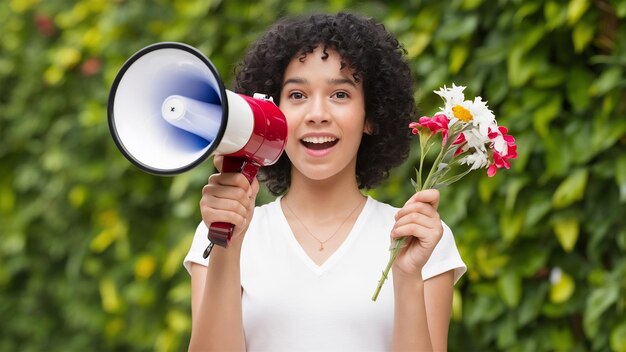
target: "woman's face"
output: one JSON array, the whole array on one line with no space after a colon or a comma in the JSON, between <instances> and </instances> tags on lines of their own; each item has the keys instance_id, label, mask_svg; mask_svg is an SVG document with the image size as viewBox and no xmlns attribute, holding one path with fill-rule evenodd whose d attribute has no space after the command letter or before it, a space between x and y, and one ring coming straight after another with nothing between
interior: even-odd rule
<instances>
[{"instance_id":1,"label":"woman's face","mask_svg":"<svg viewBox=\"0 0 626 352\"><path fill-rule=\"evenodd\" d=\"M365 127L365 105L362 81L355 81L352 70L346 66L341 70L341 59L338 53L331 49L327 49L325 54L319 45L312 53L307 54L303 60L298 56L291 60L284 73L279 107L286 117L288 125L288 140L285 150L293 165L292 173L299 173L312 180L326 180L341 173L354 178L356 167L356 157ZM321 58L327 55L326 59Z\"/></svg>"}]
</instances>

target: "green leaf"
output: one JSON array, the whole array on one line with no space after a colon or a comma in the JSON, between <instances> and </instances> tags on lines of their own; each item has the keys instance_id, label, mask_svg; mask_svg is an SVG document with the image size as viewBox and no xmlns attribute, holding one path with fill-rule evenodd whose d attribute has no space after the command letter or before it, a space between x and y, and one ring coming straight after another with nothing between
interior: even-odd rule
<instances>
[{"instance_id":1,"label":"green leaf","mask_svg":"<svg viewBox=\"0 0 626 352\"><path fill-rule=\"evenodd\" d=\"M480 177L478 183L478 193L482 202L485 203L489 203L495 191L498 190L502 183L503 177Z\"/></svg>"},{"instance_id":2,"label":"green leaf","mask_svg":"<svg viewBox=\"0 0 626 352\"><path fill-rule=\"evenodd\" d=\"M571 329L566 327L556 326L552 326L549 330L549 334L552 347L555 351L570 351L574 350L575 342Z\"/></svg>"},{"instance_id":3,"label":"green leaf","mask_svg":"<svg viewBox=\"0 0 626 352\"><path fill-rule=\"evenodd\" d=\"M558 86L562 84L566 80L567 75L564 69L560 67L549 66L544 69L540 70L533 80L534 86L540 88L546 88Z\"/></svg>"},{"instance_id":4,"label":"green leaf","mask_svg":"<svg viewBox=\"0 0 626 352\"><path fill-rule=\"evenodd\" d=\"M546 27L551 30L562 26L567 20L567 16L566 5L560 2L556 1L547 1L544 7L544 17L547 22Z\"/></svg>"},{"instance_id":5,"label":"green leaf","mask_svg":"<svg viewBox=\"0 0 626 352\"><path fill-rule=\"evenodd\" d=\"M614 6L616 14L617 14L618 18L622 18L626 17L626 2L618 0L611 1L612 5L613 6Z\"/></svg>"},{"instance_id":6,"label":"green leaf","mask_svg":"<svg viewBox=\"0 0 626 352\"><path fill-rule=\"evenodd\" d=\"M589 174L588 168L582 168L577 170L566 178L558 187L555 192L552 200L553 206L557 209L566 207L583 198L585 192Z\"/></svg>"},{"instance_id":7,"label":"green leaf","mask_svg":"<svg viewBox=\"0 0 626 352\"><path fill-rule=\"evenodd\" d=\"M466 303L465 319L466 323L471 326L481 322L492 321L506 310L506 306L496 297L485 295L480 295L470 300L466 300L467 304Z\"/></svg>"},{"instance_id":8,"label":"green leaf","mask_svg":"<svg viewBox=\"0 0 626 352\"><path fill-rule=\"evenodd\" d=\"M615 179L619 189L620 199L621 204L626 202L626 155L622 155L616 160L615 165Z\"/></svg>"},{"instance_id":9,"label":"green leaf","mask_svg":"<svg viewBox=\"0 0 626 352\"><path fill-rule=\"evenodd\" d=\"M568 6L567 10L567 14L568 24L572 25L576 24L583 15L588 8L590 4L589 0L570 0Z\"/></svg>"},{"instance_id":10,"label":"green leaf","mask_svg":"<svg viewBox=\"0 0 626 352\"><path fill-rule=\"evenodd\" d=\"M591 123L593 123L591 141L591 151L588 153L592 156L595 156L615 145L623 136L626 132L626 119L619 118L613 116L609 119L597 114Z\"/></svg>"},{"instance_id":11,"label":"green leaf","mask_svg":"<svg viewBox=\"0 0 626 352\"><path fill-rule=\"evenodd\" d=\"M594 36L596 27L595 23L591 23L586 21L581 21L575 25L572 34L572 38L574 45L575 51L579 53L583 51L591 41Z\"/></svg>"},{"instance_id":12,"label":"green leaf","mask_svg":"<svg viewBox=\"0 0 626 352\"><path fill-rule=\"evenodd\" d=\"M521 46L515 46L509 53L507 57L507 72L510 83L510 85L514 87L518 87L522 86L530 79L533 74L533 67L525 63L529 60L525 57L525 49Z\"/></svg>"},{"instance_id":13,"label":"green leaf","mask_svg":"<svg viewBox=\"0 0 626 352\"><path fill-rule=\"evenodd\" d=\"M545 194L536 193L531 196L530 205L528 208L524 226L526 228L531 228L536 225L551 211L552 205L551 198Z\"/></svg>"},{"instance_id":14,"label":"green leaf","mask_svg":"<svg viewBox=\"0 0 626 352\"><path fill-rule=\"evenodd\" d=\"M466 10L466 11L473 10L480 6L483 2L483 0L463 0L462 4L461 5L461 9Z\"/></svg>"},{"instance_id":15,"label":"green leaf","mask_svg":"<svg viewBox=\"0 0 626 352\"><path fill-rule=\"evenodd\" d=\"M551 248L542 244L534 244L530 245L525 242L524 245L521 244L515 247L515 254L511 259L508 268L516 273L521 277L534 277L539 272L543 270L546 266L551 252Z\"/></svg>"},{"instance_id":16,"label":"green leaf","mask_svg":"<svg viewBox=\"0 0 626 352\"><path fill-rule=\"evenodd\" d=\"M518 274L511 270L507 270L498 277L497 284L498 289L500 296L509 308L514 308L518 306L522 295L522 282L521 278Z\"/></svg>"},{"instance_id":17,"label":"green leaf","mask_svg":"<svg viewBox=\"0 0 626 352\"><path fill-rule=\"evenodd\" d=\"M561 176L569 172L572 161L572 150L566 144L562 142L564 138L561 131L554 129L550 130L550 135L543 139L544 147L545 149L544 162L547 166L543 178L549 179L550 176Z\"/></svg>"},{"instance_id":18,"label":"green leaf","mask_svg":"<svg viewBox=\"0 0 626 352\"><path fill-rule=\"evenodd\" d=\"M420 10L415 16L413 22L413 26L421 30L426 31L431 34L436 31L440 24L442 15L442 12L446 11L439 6L432 5L430 6L423 6Z\"/></svg>"},{"instance_id":19,"label":"green leaf","mask_svg":"<svg viewBox=\"0 0 626 352\"><path fill-rule=\"evenodd\" d=\"M453 290L452 314L452 320L458 322L462 320L463 314L462 315L463 307L463 297L457 287L456 286Z\"/></svg>"},{"instance_id":20,"label":"green leaf","mask_svg":"<svg viewBox=\"0 0 626 352\"><path fill-rule=\"evenodd\" d=\"M514 313L510 312L505 318L497 327L497 344L498 348L502 350L506 350L510 348L516 344L518 338L517 335L517 324Z\"/></svg>"},{"instance_id":21,"label":"green leaf","mask_svg":"<svg viewBox=\"0 0 626 352\"><path fill-rule=\"evenodd\" d=\"M542 26L532 26L524 31L521 35L519 39L519 43L515 44L523 48L525 53L529 52L536 47L540 40L545 37L545 28Z\"/></svg>"},{"instance_id":22,"label":"green leaf","mask_svg":"<svg viewBox=\"0 0 626 352\"><path fill-rule=\"evenodd\" d=\"M532 2L528 1L528 2L521 3L519 7L515 13L514 20L517 23L522 23L524 19L538 11L540 7L540 3L538 2Z\"/></svg>"},{"instance_id":23,"label":"green leaf","mask_svg":"<svg viewBox=\"0 0 626 352\"><path fill-rule=\"evenodd\" d=\"M582 111L588 108L591 100L590 99L589 90L594 80L594 75L585 68L577 67L572 67L567 77L566 84L567 99L569 103L573 105L576 111Z\"/></svg>"},{"instance_id":24,"label":"green leaf","mask_svg":"<svg viewBox=\"0 0 626 352\"><path fill-rule=\"evenodd\" d=\"M518 324L520 327L534 323L541 310L542 305L546 299L548 291L548 286L546 283L542 283L538 288L532 287L529 289L526 285L524 295L525 299L520 303L518 318Z\"/></svg>"},{"instance_id":25,"label":"green leaf","mask_svg":"<svg viewBox=\"0 0 626 352\"><path fill-rule=\"evenodd\" d=\"M600 76L591 86L590 90L590 94L595 96L599 96L607 94L608 92L622 84L623 70L620 66L614 66L604 71Z\"/></svg>"},{"instance_id":26,"label":"green leaf","mask_svg":"<svg viewBox=\"0 0 626 352\"><path fill-rule=\"evenodd\" d=\"M410 58L415 58L419 56L429 44L431 40L432 36L430 33L421 31L420 32L414 33L409 36L405 39L405 45L407 52L407 56Z\"/></svg>"},{"instance_id":27,"label":"green leaf","mask_svg":"<svg viewBox=\"0 0 626 352\"><path fill-rule=\"evenodd\" d=\"M508 210L513 211L515 207L517 199L519 192L529 183L529 179L522 177L515 177L509 181L507 186L506 193L505 208Z\"/></svg>"},{"instance_id":28,"label":"green leaf","mask_svg":"<svg viewBox=\"0 0 626 352\"><path fill-rule=\"evenodd\" d=\"M569 253L574 249L576 243L579 236L580 229L580 225L578 219L574 218L565 218L561 219L557 219L553 221L553 229L559 242L564 250Z\"/></svg>"},{"instance_id":29,"label":"green leaf","mask_svg":"<svg viewBox=\"0 0 626 352\"><path fill-rule=\"evenodd\" d=\"M478 17L475 15L466 15L461 18L457 17L451 17L451 20L444 23L443 26L440 26L437 32L437 39L439 40L448 41L466 37L475 32L476 28L478 25Z\"/></svg>"},{"instance_id":30,"label":"green leaf","mask_svg":"<svg viewBox=\"0 0 626 352\"><path fill-rule=\"evenodd\" d=\"M573 294L575 290L575 283L572 277L564 271L560 271L557 279L552 284L550 288L550 292L549 296L551 302L559 304L565 302L569 300Z\"/></svg>"},{"instance_id":31,"label":"green leaf","mask_svg":"<svg viewBox=\"0 0 626 352\"><path fill-rule=\"evenodd\" d=\"M521 232L525 217L525 211L523 210L513 211L515 210L506 210L502 212L500 218L500 222L499 226L501 235L503 240L505 244L511 244L518 236Z\"/></svg>"},{"instance_id":32,"label":"green leaf","mask_svg":"<svg viewBox=\"0 0 626 352\"><path fill-rule=\"evenodd\" d=\"M551 121L558 117L561 112L562 108L562 99L561 95L555 94L549 96L547 101L543 104L535 109L533 117L533 122L534 128L540 135L544 137L548 136Z\"/></svg>"},{"instance_id":33,"label":"green leaf","mask_svg":"<svg viewBox=\"0 0 626 352\"><path fill-rule=\"evenodd\" d=\"M438 177L433 183L429 181L429 183L434 185L438 189L447 186L456 182L460 180L465 176L471 171L470 165L462 165L455 162L448 166L444 174Z\"/></svg>"},{"instance_id":34,"label":"green leaf","mask_svg":"<svg viewBox=\"0 0 626 352\"><path fill-rule=\"evenodd\" d=\"M610 335L610 347L612 351L617 351L622 352L626 351L626 320L622 320L621 322L612 328Z\"/></svg>"},{"instance_id":35,"label":"green leaf","mask_svg":"<svg viewBox=\"0 0 626 352\"><path fill-rule=\"evenodd\" d=\"M615 285L593 289L587 300L583 317L583 326L586 333L593 337L598 333L598 324L604 312L617 301L619 294L619 286Z\"/></svg>"},{"instance_id":36,"label":"green leaf","mask_svg":"<svg viewBox=\"0 0 626 352\"><path fill-rule=\"evenodd\" d=\"M508 255L501 253L499 253L485 245L481 245L476 251L476 260L477 268L485 277L492 278L496 276L496 274L500 272L502 268L506 266L510 259Z\"/></svg>"},{"instance_id":37,"label":"green leaf","mask_svg":"<svg viewBox=\"0 0 626 352\"><path fill-rule=\"evenodd\" d=\"M467 59L470 52L470 49L467 43L459 43L452 46L450 53L450 58L449 69L450 73L454 74L458 73Z\"/></svg>"},{"instance_id":38,"label":"green leaf","mask_svg":"<svg viewBox=\"0 0 626 352\"><path fill-rule=\"evenodd\" d=\"M118 292L117 287L114 281L110 278L102 278L99 285L102 305L103 310L108 313L114 313L118 312L121 308L121 299Z\"/></svg>"},{"instance_id":39,"label":"green leaf","mask_svg":"<svg viewBox=\"0 0 626 352\"><path fill-rule=\"evenodd\" d=\"M4 184L0 184L0 214L7 214L12 213L15 207L16 201L16 195L9 185Z\"/></svg>"}]
</instances>

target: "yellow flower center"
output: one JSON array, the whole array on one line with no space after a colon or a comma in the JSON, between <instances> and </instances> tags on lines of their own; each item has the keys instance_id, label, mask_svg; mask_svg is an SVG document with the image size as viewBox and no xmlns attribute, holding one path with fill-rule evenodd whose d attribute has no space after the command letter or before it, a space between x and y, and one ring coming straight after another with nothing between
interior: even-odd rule
<instances>
[{"instance_id":1,"label":"yellow flower center","mask_svg":"<svg viewBox=\"0 0 626 352\"><path fill-rule=\"evenodd\" d=\"M456 105L451 108L455 117L464 122L468 122L472 120L473 120L473 116L469 110L464 107L460 105Z\"/></svg>"}]
</instances>

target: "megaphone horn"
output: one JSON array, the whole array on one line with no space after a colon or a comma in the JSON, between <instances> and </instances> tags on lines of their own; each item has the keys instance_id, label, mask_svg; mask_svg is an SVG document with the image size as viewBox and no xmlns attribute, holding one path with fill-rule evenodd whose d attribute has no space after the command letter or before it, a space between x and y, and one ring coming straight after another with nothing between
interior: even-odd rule
<instances>
[{"instance_id":1,"label":"megaphone horn","mask_svg":"<svg viewBox=\"0 0 626 352\"><path fill-rule=\"evenodd\" d=\"M224 156L223 172L242 172L251 183L259 168L275 163L283 152L287 136L286 118L269 97L262 94L251 97L226 90L217 71L209 59L196 49L186 44L174 42L163 42L150 45L138 51L124 63L113 82L108 101L108 121L111 134L118 148L129 161L144 171L158 175L174 175L190 170L211 156L219 154ZM233 225L225 223L212 223L208 235L211 244L205 253L205 259L213 244L227 247L232 235Z\"/></svg>"}]
</instances>

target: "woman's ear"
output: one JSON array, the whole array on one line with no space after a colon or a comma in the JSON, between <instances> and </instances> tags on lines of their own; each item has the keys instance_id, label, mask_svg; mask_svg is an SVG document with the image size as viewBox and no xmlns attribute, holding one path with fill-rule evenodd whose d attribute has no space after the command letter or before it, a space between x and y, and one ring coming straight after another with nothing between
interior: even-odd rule
<instances>
[{"instance_id":1,"label":"woman's ear","mask_svg":"<svg viewBox=\"0 0 626 352\"><path fill-rule=\"evenodd\" d=\"M366 118L366 120L364 126L364 130L363 132L368 135L373 135L377 134L377 130L376 126L371 120Z\"/></svg>"}]
</instances>

